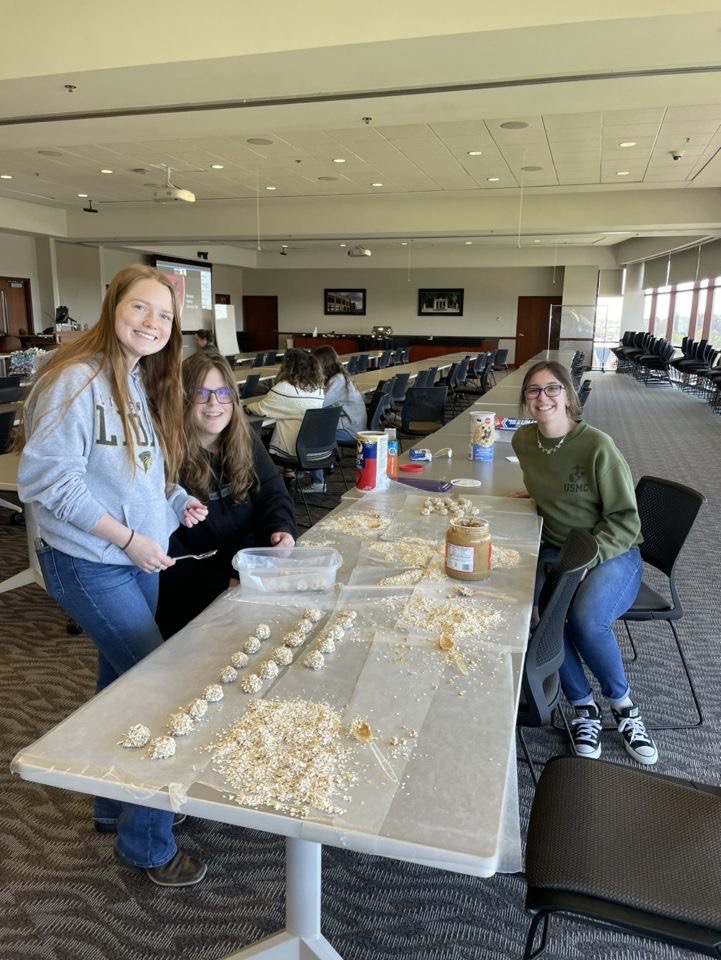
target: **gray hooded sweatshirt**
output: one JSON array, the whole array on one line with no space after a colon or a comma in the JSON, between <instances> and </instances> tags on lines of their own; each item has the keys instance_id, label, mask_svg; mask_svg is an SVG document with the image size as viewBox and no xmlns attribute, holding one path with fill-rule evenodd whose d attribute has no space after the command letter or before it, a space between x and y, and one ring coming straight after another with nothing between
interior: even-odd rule
<instances>
[{"instance_id":1,"label":"gray hooded sweatshirt","mask_svg":"<svg viewBox=\"0 0 721 960\"><path fill-rule=\"evenodd\" d=\"M18 490L21 501L31 504L43 539L51 546L70 555L92 561L115 564L133 564L120 548L90 533L105 512L132 529L155 540L166 551L171 533L179 526L186 504L192 499L179 485L166 485L163 456L154 429L138 366L129 373L130 419L134 437L134 463L129 458L122 425L105 369L91 379L97 364L93 361L71 366L50 384L42 383L31 391L23 410L26 443L18 467Z\"/></svg>"}]
</instances>

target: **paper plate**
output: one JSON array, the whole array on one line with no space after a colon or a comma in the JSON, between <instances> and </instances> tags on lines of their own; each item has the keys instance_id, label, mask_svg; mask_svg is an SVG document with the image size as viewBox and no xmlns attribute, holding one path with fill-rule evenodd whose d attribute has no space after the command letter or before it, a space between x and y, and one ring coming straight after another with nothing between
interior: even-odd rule
<instances>
[{"instance_id":1,"label":"paper plate","mask_svg":"<svg viewBox=\"0 0 721 960\"><path fill-rule=\"evenodd\" d=\"M458 478L451 480L452 485L462 487L480 487L483 483L479 480L471 478Z\"/></svg>"}]
</instances>

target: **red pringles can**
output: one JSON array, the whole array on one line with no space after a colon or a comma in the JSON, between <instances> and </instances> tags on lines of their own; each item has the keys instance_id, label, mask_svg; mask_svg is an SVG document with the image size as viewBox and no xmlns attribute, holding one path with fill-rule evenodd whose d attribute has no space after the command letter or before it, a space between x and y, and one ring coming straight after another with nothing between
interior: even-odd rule
<instances>
[{"instance_id":1,"label":"red pringles can","mask_svg":"<svg viewBox=\"0 0 721 960\"><path fill-rule=\"evenodd\" d=\"M377 433L369 431L357 433L357 463L356 486L359 490L366 492L388 486L387 465L388 436L384 433Z\"/></svg>"}]
</instances>

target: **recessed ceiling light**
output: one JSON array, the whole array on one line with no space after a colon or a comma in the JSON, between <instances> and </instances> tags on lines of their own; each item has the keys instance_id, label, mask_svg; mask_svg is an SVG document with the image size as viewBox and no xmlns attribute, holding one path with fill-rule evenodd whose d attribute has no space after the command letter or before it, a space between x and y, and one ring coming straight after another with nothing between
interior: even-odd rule
<instances>
[{"instance_id":1,"label":"recessed ceiling light","mask_svg":"<svg viewBox=\"0 0 721 960\"><path fill-rule=\"evenodd\" d=\"M345 163L347 159L343 158L333 158L333 162L339 164Z\"/></svg>"},{"instance_id":2,"label":"recessed ceiling light","mask_svg":"<svg viewBox=\"0 0 721 960\"><path fill-rule=\"evenodd\" d=\"M488 179L487 177L487 182L497 182L501 179L498 177L489 177Z\"/></svg>"},{"instance_id":3,"label":"recessed ceiling light","mask_svg":"<svg viewBox=\"0 0 721 960\"><path fill-rule=\"evenodd\" d=\"M373 182L369 186L376 188L383 187L384 184L380 182Z\"/></svg>"},{"instance_id":4,"label":"recessed ceiling light","mask_svg":"<svg viewBox=\"0 0 721 960\"><path fill-rule=\"evenodd\" d=\"M264 188L268 191L274 191L278 188L275 186L267 186Z\"/></svg>"},{"instance_id":5,"label":"recessed ceiling light","mask_svg":"<svg viewBox=\"0 0 721 960\"><path fill-rule=\"evenodd\" d=\"M532 165L521 166L521 170L525 172L537 172L543 170L542 166Z\"/></svg>"},{"instance_id":6,"label":"recessed ceiling light","mask_svg":"<svg viewBox=\"0 0 721 960\"><path fill-rule=\"evenodd\" d=\"M348 245L345 243L341 243L338 245L342 248L344 248Z\"/></svg>"},{"instance_id":7,"label":"recessed ceiling light","mask_svg":"<svg viewBox=\"0 0 721 960\"><path fill-rule=\"evenodd\" d=\"M527 128L530 125L526 122L520 121L508 121L500 124L501 128L509 130L518 130Z\"/></svg>"},{"instance_id":8,"label":"recessed ceiling light","mask_svg":"<svg viewBox=\"0 0 721 960\"><path fill-rule=\"evenodd\" d=\"M406 241L402 241L401 244L401 245L405 246L408 245L408 242Z\"/></svg>"},{"instance_id":9,"label":"recessed ceiling light","mask_svg":"<svg viewBox=\"0 0 721 960\"><path fill-rule=\"evenodd\" d=\"M472 241L465 241L465 245L472 245Z\"/></svg>"},{"instance_id":10,"label":"recessed ceiling light","mask_svg":"<svg viewBox=\"0 0 721 960\"><path fill-rule=\"evenodd\" d=\"M480 156L482 155L482 151L478 150L470 150L472 151L467 151L467 155L470 156Z\"/></svg>"},{"instance_id":11,"label":"recessed ceiling light","mask_svg":"<svg viewBox=\"0 0 721 960\"><path fill-rule=\"evenodd\" d=\"M627 170L621 170L616 172L617 177L618 176L628 176L631 172Z\"/></svg>"},{"instance_id":12,"label":"recessed ceiling light","mask_svg":"<svg viewBox=\"0 0 721 960\"><path fill-rule=\"evenodd\" d=\"M283 248L287 248L288 246L288 244L284 243L280 245Z\"/></svg>"},{"instance_id":13,"label":"recessed ceiling light","mask_svg":"<svg viewBox=\"0 0 721 960\"><path fill-rule=\"evenodd\" d=\"M637 145L637 142L633 141L622 141L624 142L620 142L619 146L622 148L628 148L633 147Z\"/></svg>"},{"instance_id":14,"label":"recessed ceiling light","mask_svg":"<svg viewBox=\"0 0 721 960\"><path fill-rule=\"evenodd\" d=\"M211 165L211 169L217 170L221 170L225 168L223 164L217 164L217 163Z\"/></svg>"},{"instance_id":15,"label":"recessed ceiling light","mask_svg":"<svg viewBox=\"0 0 721 960\"><path fill-rule=\"evenodd\" d=\"M0 179L7 180L9 180L13 179L12 175L6 174L2 174L1 176L0 174Z\"/></svg>"},{"instance_id":16,"label":"recessed ceiling light","mask_svg":"<svg viewBox=\"0 0 721 960\"><path fill-rule=\"evenodd\" d=\"M77 196L79 198L88 198L88 194L86 193L78 193Z\"/></svg>"},{"instance_id":17,"label":"recessed ceiling light","mask_svg":"<svg viewBox=\"0 0 721 960\"><path fill-rule=\"evenodd\" d=\"M114 170L107 168L101 168L99 172L102 174L112 174Z\"/></svg>"},{"instance_id":18,"label":"recessed ceiling light","mask_svg":"<svg viewBox=\"0 0 721 960\"><path fill-rule=\"evenodd\" d=\"M273 141L269 139L265 138L249 138L246 142L250 144L259 145L272 145Z\"/></svg>"},{"instance_id":19,"label":"recessed ceiling light","mask_svg":"<svg viewBox=\"0 0 721 960\"><path fill-rule=\"evenodd\" d=\"M541 242L539 239L535 239L534 238L533 243L537 243L537 244Z\"/></svg>"}]
</instances>

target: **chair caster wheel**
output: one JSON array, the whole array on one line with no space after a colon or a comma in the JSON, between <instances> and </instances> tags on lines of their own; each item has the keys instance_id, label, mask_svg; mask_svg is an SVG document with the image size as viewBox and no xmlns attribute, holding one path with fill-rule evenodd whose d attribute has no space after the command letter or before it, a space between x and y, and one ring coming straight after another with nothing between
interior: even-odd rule
<instances>
[{"instance_id":1,"label":"chair caster wheel","mask_svg":"<svg viewBox=\"0 0 721 960\"><path fill-rule=\"evenodd\" d=\"M25 519L23 514L14 512L11 517L11 523L15 525L25 525Z\"/></svg>"},{"instance_id":2,"label":"chair caster wheel","mask_svg":"<svg viewBox=\"0 0 721 960\"><path fill-rule=\"evenodd\" d=\"M76 622L72 619L68 618L66 625L66 630L69 635L79 635L83 633L83 628Z\"/></svg>"}]
</instances>

